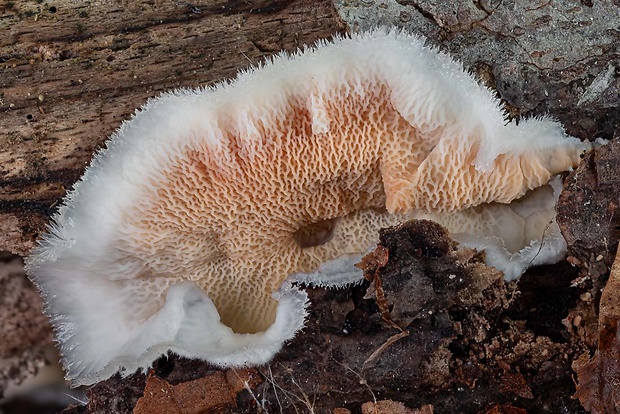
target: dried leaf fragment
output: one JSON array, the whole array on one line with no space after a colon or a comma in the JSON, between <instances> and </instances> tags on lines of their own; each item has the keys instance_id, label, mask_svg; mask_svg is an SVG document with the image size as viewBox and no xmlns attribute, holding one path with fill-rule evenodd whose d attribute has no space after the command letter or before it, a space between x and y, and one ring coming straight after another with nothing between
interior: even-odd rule
<instances>
[{"instance_id":1,"label":"dried leaf fragment","mask_svg":"<svg viewBox=\"0 0 620 414\"><path fill-rule=\"evenodd\" d=\"M527 414L527 411L521 408L515 407L510 404L504 404L500 405L496 405L490 408L480 412L479 414Z\"/></svg>"},{"instance_id":2,"label":"dried leaf fragment","mask_svg":"<svg viewBox=\"0 0 620 414\"><path fill-rule=\"evenodd\" d=\"M259 377L255 370L230 370L225 372L218 371L208 376L174 385L151 374L148 377L143 397L139 399L132 414L200 414L229 412L236 404L236 394L247 387L252 388L258 385Z\"/></svg>"}]
</instances>

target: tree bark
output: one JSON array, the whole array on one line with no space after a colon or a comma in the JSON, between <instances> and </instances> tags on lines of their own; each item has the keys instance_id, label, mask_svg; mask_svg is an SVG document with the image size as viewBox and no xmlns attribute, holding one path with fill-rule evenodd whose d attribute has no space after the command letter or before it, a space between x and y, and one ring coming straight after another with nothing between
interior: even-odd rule
<instances>
[{"instance_id":1,"label":"tree bark","mask_svg":"<svg viewBox=\"0 0 620 414\"><path fill-rule=\"evenodd\" d=\"M34 245L36 237L44 228L59 201L81 175L95 151L100 148L113 131L150 97L171 89L199 87L234 77L238 70L256 64L279 50L290 51L343 31L345 27L331 2L326 0L234 1L211 1L196 5L185 2L151 1L121 1L82 3L65 0L50 2L5 2L0 8L0 126L0 249L23 255Z\"/></svg>"}]
</instances>

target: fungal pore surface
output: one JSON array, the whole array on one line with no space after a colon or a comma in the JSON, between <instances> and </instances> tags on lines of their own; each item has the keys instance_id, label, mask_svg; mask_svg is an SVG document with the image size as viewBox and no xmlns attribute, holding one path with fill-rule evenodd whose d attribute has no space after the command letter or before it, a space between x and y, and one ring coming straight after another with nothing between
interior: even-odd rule
<instances>
[{"instance_id":1,"label":"fungal pore surface","mask_svg":"<svg viewBox=\"0 0 620 414\"><path fill-rule=\"evenodd\" d=\"M465 241L468 229L488 232L496 248L498 268L530 242L528 205L553 207L554 191L549 185L520 208L505 205L548 183L553 176L575 166L589 145L566 135L558 123L545 117L507 123L497 99L449 56L425 45L421 39L399 31L377 30L318 44L292 55L282 54L215 87L169 92L151 100L115 133L65 199L48 230L27 260L28 272L41 291L56 334L67 376L75 385L98 382L119 371L126 374L149 367L156 358L169 351L226 367L266 363L303 326L308 296L294 282L333 286L359 281L362 273L352 266L375 243L379 229L416 216L440 215ZM510 212L516 243L502 241L503 212ZM509 271L512 278L528 265ZM494 225L482 223L492 216ZM552 221L553 213L540 219Z\"/></svg>"}]
</instances>

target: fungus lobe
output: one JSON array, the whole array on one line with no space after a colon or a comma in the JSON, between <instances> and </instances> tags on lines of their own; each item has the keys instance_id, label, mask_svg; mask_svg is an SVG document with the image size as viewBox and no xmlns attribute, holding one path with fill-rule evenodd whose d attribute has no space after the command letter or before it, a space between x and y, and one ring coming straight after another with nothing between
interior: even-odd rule
<instances>
[{"instance_id":1,"label":"fungus lobe","mask_svg":"<svg viewBox=\"0 0 620 414\"><path fill-rule=\"evenodd\" d=\"M509 203L549 181L552 176L576 165L582 152L590 146L565 135L560 124L546 118L507 123L496 98L448 55L426 46L421 39L399 31L377 30L318 44L292 55L282 54L215 87L171 92L151 100L115 133L65 199L48 230L27 261L28 270L46 301L68 378L76 384L89 384L109 377L119 369L127 374L147 366L167 350L227 367L265 363L303 326L307 297L292 282L339 285L360 280L361 272L352 266L375 241L377 230L418 214L452 212L487 203Z\"/></svg>"}]
</instances>

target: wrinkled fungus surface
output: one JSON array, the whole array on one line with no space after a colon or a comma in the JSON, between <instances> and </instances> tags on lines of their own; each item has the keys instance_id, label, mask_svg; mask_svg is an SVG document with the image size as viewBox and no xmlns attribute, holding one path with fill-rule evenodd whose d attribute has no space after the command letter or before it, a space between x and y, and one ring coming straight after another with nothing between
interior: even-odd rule
<instances>
[{"instance_id":1,"label":"wrinkled fungus surface","mask_svg":"<svg viewBox=\"0 0 620 414\"><path fill-rule=\"evenodd\" d=\"M224 367L265 363L303 326L307 296L292 285L295 280L321 285L340 285L360 280L362 271L351 266L375 243L377 230L410 217L412 211L437 213L461 210L490 202L509 203L578 163L580 153L590 147L566 135L558 122L542 117L507 123L497 98L447 55L425 45L423 40L402 32L378 30L315 45L292 55L283 54L212 88L173 91L152 100L116 132L65 199L50 228L28 260L28 270L46 300L68 377L76 384L94 383L121 369L128 373L149 366L156 357L170 350L184 356L204 359Z\"/></svg>"}]
</instances>

